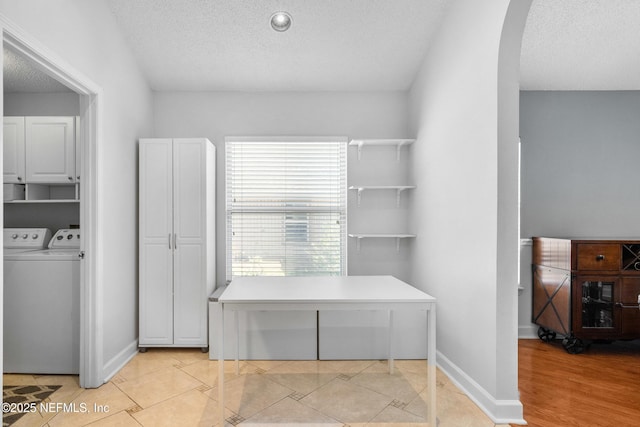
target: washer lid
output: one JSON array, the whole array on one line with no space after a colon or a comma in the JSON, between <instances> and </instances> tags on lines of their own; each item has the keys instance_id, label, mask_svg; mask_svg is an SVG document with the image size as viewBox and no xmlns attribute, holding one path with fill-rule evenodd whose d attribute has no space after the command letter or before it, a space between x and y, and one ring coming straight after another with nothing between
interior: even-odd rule
<instances>
[{"instance_id":1,"label":"washer lid","mask_svg":"<svg viewBox=\"0 0 640 427\"><path fill-rule=\"evenodd\" d=\"M47 249L43 250L23 252L4 256L5 260L35 261L79 261L80 259L78 249Z\"/></svg>"}]
</instances>

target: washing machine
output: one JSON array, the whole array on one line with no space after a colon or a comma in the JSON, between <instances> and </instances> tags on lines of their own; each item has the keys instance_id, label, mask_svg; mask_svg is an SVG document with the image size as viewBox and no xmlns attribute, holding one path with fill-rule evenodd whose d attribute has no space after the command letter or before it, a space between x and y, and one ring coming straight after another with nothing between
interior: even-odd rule
<instances>
[{"instance_id":1,"label":"washing machine","mask_svg":"<svg viewBox=\"0 0 640 427\"><path fill-rule=\"evenodd\" d=\"M53 237L43 229L4 229L5 252L4 257L4 336L3 361L5 373L56 374L79 374L80 303L80 231L76 229L62 229L57 231Z\"/></svg>"}]
</instances>

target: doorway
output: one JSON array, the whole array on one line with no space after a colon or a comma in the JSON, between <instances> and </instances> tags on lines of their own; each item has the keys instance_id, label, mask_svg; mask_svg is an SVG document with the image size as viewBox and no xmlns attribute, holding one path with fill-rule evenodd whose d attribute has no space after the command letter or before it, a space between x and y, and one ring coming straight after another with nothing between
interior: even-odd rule
<instances>
[{"instance_id":1,"label":"doorway","mask_svg":"<svg viewBox=\"0 0 640 427\"><path fill-rule=\"evenodd\" d=\"M98 387L104 382L101 373L101 353L102 331L97 320L99 312L99 283L97 272L97 261L100 257L98 244L97 209L97 175L98 121L101 101L100 88L76 71L54 53L49 51L37 42L5 23L1 23L3 32L3 50L8 49L18 58L32 68L33 72L52 84L56 82L68 91L68 96L77 96L77 124L74 129L82 145L79 160L76 164L78 170L73 179L81 180L81 185L76 185L78 203L75 208L70 204L61 210L68 213L58 214L61 218L76 210L77 224L81 227L82 235L79 254L80 258L79 333L79 382L81 387L87 388ZM0 288L0 294L4 299L4 282ZM3 92L2 108L4 117L5 96ZM3 211L2 220L4 225L5 217Z\"/></svg>"}]
</instances>

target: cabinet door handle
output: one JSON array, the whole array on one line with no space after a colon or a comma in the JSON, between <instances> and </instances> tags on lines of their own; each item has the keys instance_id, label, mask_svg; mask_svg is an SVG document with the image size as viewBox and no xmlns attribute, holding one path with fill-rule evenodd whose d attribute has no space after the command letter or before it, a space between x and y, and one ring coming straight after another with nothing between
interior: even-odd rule
<instances>
[{"instance_id":1,"label":"cabinet door handle","mask_svg":"<svg viewBox=\"0 0 640 427\"><path fill-rule=\"evenodd\" d=\"M616 307L626 309L640 309L640 303L639 301L638 305L626 305L622 303L618 302L614 304Z\"/></svg>"},{"instance_id":2,"label":"cabinet door handle","mask_svg":"<svg viewBox=\"0 0 640 427\"><path fill-rule=\"evenodd\" d=\"M169 233L168 236L168 248L171 249L172 247L171 237L171 233Z\"/></svg>"},{"instance_id":3,"label":"cabinet door handle","mask_svg":"<svg viewBox=\"0 0 640 427\"><path fill-rule=\"evenodd\" d=\"M600 255L596 255L596 259L597 261L601 261L605 259L605 256L602 254L598 254Z\"/></svg>"},{"instance_id":4,"label":"cabinet door handle","mask_svg":"<svg viewBox=\"0 0 640 427\"><path fill-rule=\"evenodd\" d=\"M22 177L18 176L17 179L18 181L22 181Z\"/></svg>"},{"instance_id":5,"label":"cabinet door handle","mask_svg":"<svg viewBox=\"0 0 640 427\"><path fill-rule=\"evenodd\" d=\"M179 249L177 247L177 234L174 233L174 248L175 250Z\"/></svg>"}]
</instances>

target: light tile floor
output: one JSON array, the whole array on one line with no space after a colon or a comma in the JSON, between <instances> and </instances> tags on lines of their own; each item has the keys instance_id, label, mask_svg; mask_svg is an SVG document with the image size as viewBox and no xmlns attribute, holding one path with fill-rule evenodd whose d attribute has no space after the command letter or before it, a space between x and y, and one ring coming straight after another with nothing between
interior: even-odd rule
<instances>
[{"instance_id":1,"label":"light tile floor","mask_svg":"<svg viewBox=\"0 0 640 427\"><path fill-rule=\"evenodd\" d=\"M388 375L387 361L241 361L240 375L235 375L235 363L225 362L226 426L300 426L341 427L426 426L426 362L397 360L394 375ZM25 414L14 427L103 426L170 427L218 426L217 381L217 361L211 361L198 349L150 349L145 353L139 353L110 381L97 389L79 389L77 377L48 375L4 375L4 385L31 384L63 385L46 400L58 404L59 411ZM440 427L493 427L494 423L438 370L437 375L437 413Z\"/></svg>"}]
</instances>

